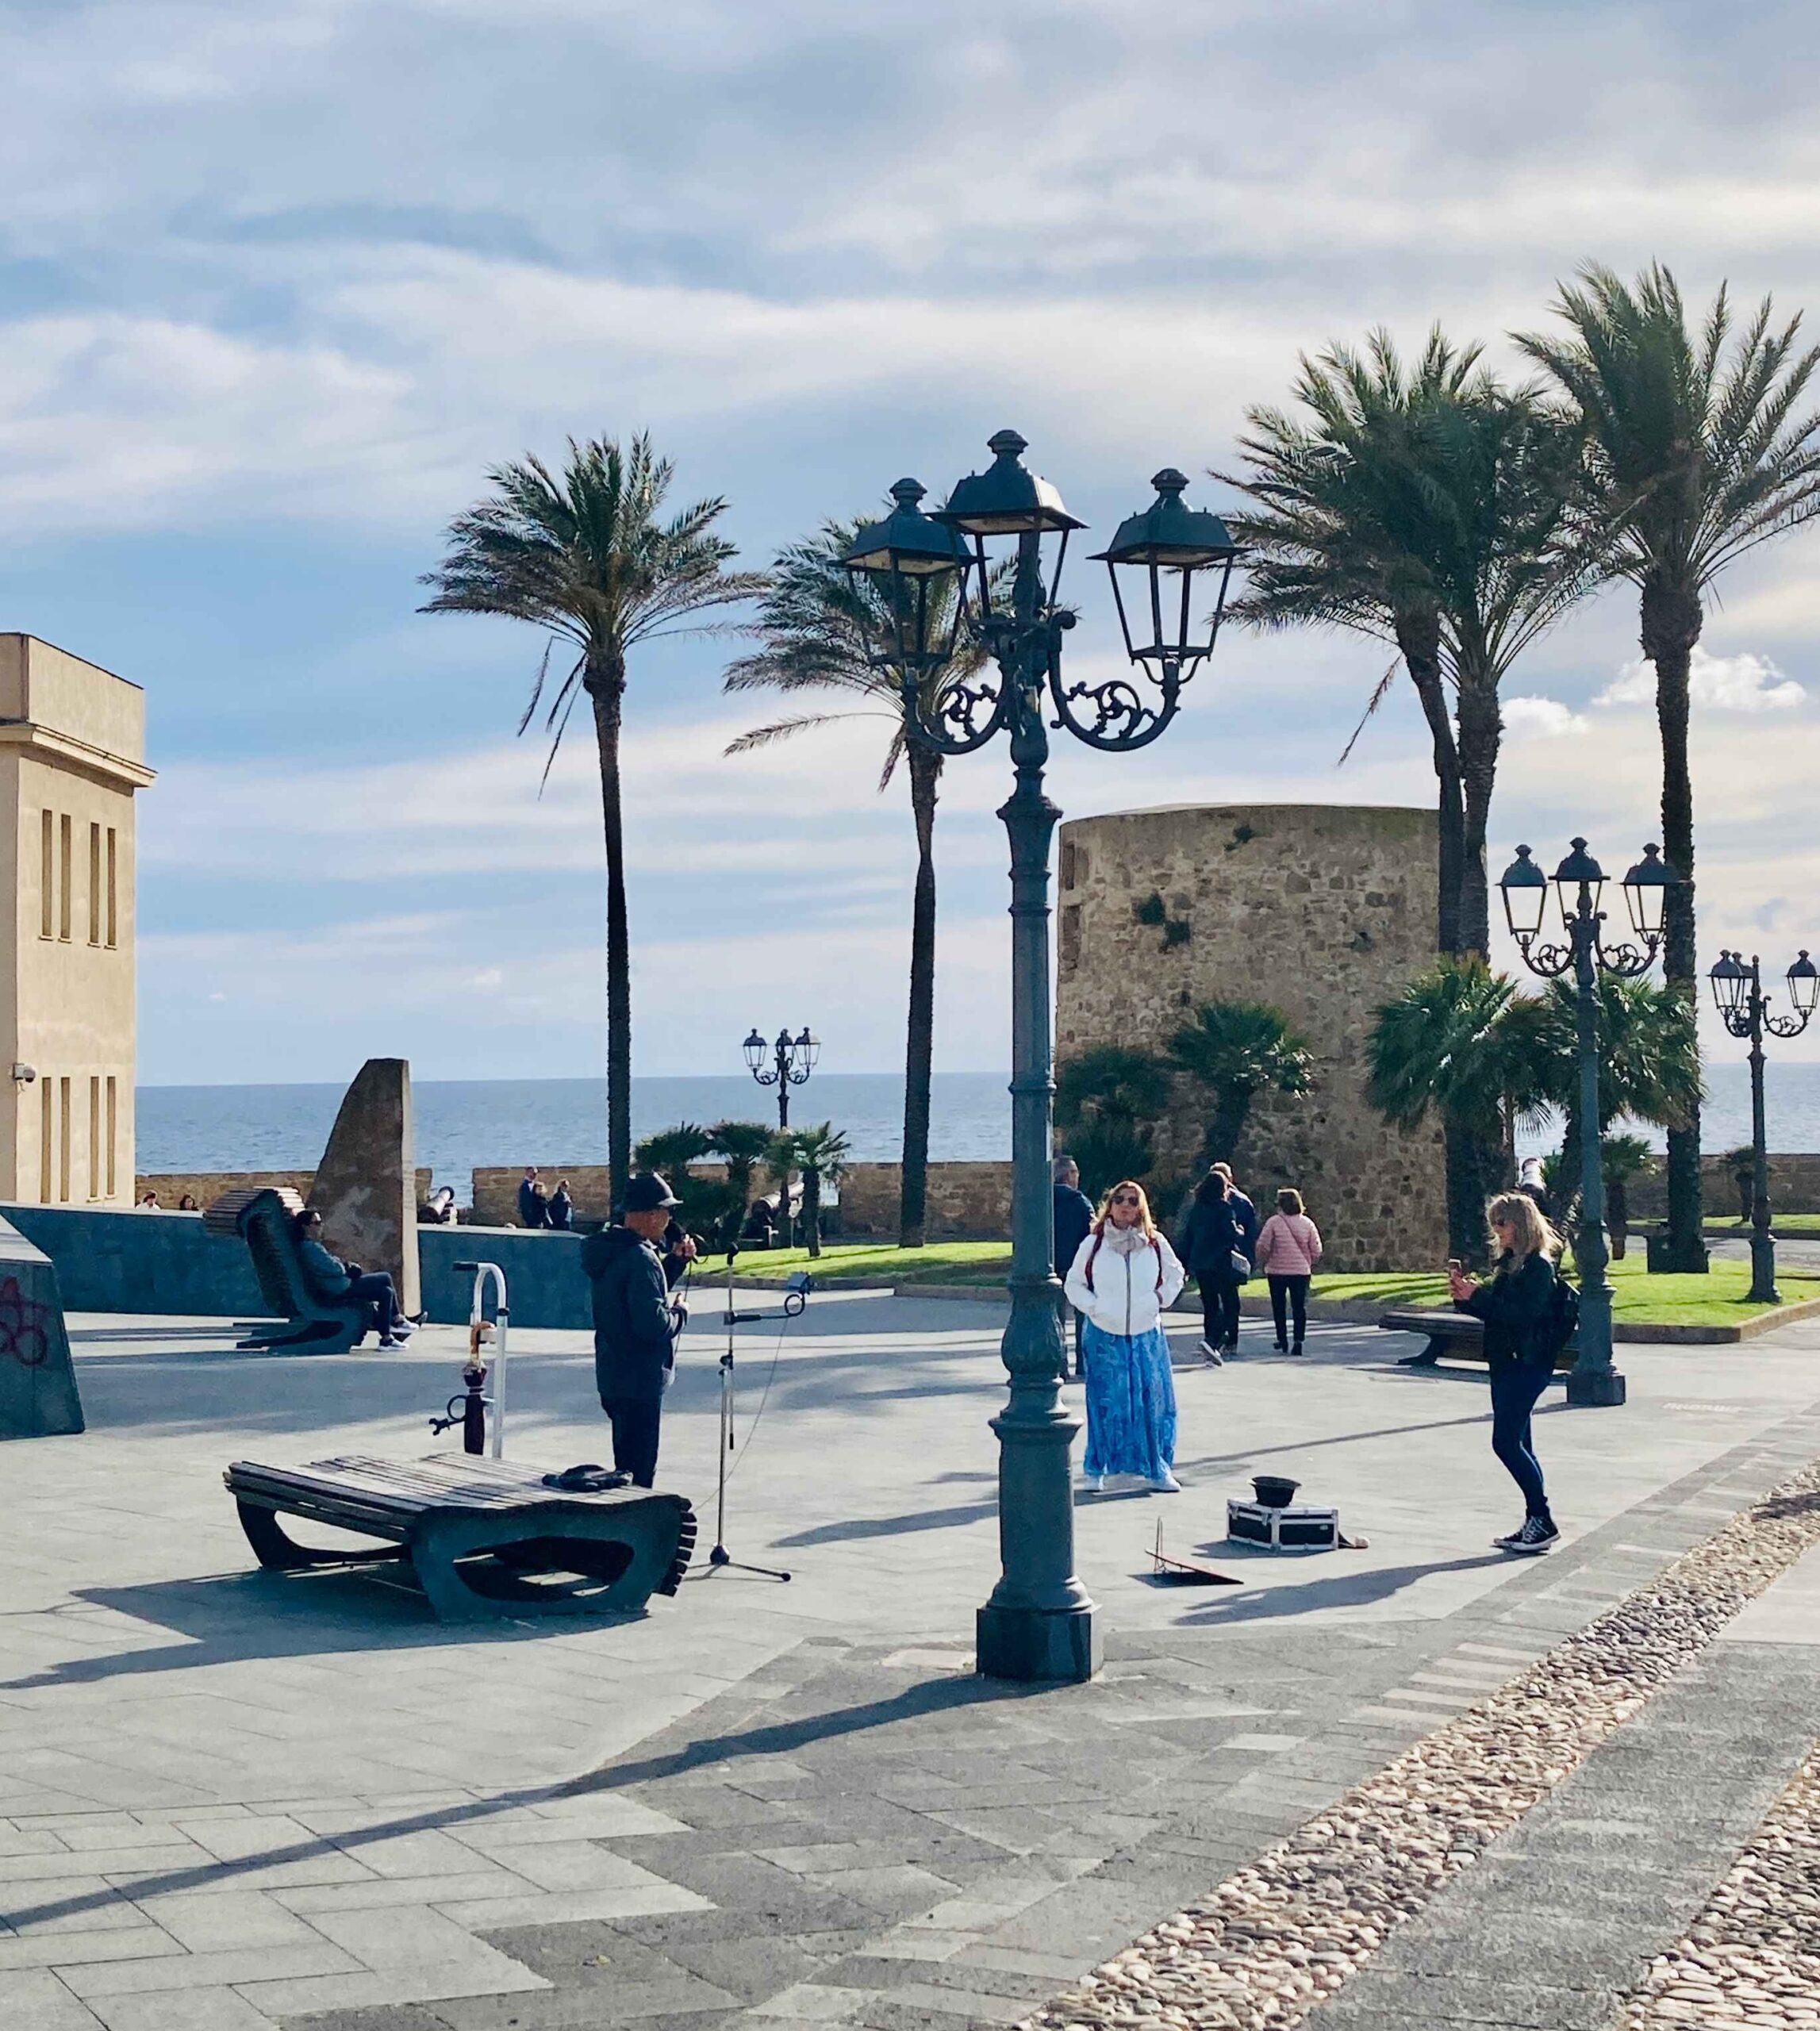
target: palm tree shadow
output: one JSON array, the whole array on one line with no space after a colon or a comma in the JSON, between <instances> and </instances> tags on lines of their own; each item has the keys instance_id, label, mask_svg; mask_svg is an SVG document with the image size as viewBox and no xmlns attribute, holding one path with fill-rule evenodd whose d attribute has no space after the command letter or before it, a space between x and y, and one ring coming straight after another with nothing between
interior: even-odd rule
<instances>
[{"instance_id":1,"label":"palm tree shadow","mask_svg":"<svg viewBox=\"0 0 1820 2031\"><path fill-rule=\"evenodd\" d=\"M1265 1594L1218 1601L1178 1618L1180 1626L1204 1627L1292 1618L1330 1608L1364 1607L1386 1600L1429 1575L1469 1570L1510 1562L1503 1553L1490 1553L1449 1561L1386 1568L1339 1576L1300 1586L1280 1588ZM1222 1545L1202 1548L1211 1552L1231 1549Z\"/></svg>"}]
</instances>

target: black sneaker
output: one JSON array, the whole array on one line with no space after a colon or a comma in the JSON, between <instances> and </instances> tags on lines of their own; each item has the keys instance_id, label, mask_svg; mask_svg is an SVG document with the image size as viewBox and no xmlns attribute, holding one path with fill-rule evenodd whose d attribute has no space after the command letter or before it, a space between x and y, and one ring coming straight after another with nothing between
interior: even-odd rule
<instances>
[{"instance_id":1,"label":"black sneaker","mask_svg":"<svg viewBox=\"0 0 1820 2031\"><path fill-rule=\"evenodd\" d=\"M1526 1520L1522 1530L1505 1548L1515 1553L1525 1556L1542 1555L1552 1551L1560 1540L1558 1528L1549 1519L1532 1517Z\"/></svg>"}]
</instances>

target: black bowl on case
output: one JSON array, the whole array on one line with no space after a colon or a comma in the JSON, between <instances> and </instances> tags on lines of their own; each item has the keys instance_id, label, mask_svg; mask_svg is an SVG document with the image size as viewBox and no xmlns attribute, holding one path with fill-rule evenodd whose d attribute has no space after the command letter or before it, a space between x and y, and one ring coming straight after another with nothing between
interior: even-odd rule
<instances>
[{"instance_id":1,"label":"black bowl on case","mask_svg":"<svg viewBox=\"0 0 1820 2031\"><path fill-rule=\"evenodd\" d=\"M1281 1508L1289 1506L1300 1485L1299 1481L1285 1476L1264 1475L1254 1477L1252 1483L1257 1501L1265 1507Z\"/></svg>"}]
</instances>

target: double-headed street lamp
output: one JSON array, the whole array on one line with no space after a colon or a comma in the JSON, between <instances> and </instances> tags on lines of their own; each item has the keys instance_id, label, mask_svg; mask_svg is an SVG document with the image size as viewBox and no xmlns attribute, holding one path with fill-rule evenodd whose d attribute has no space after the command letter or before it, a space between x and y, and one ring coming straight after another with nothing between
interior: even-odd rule
<instances>
[{"instance_id":1,"label":"double-headed street lamp","mask_svg":"<svg viewBox=\"0 0 1820 2031\"><path fill-rule=\"evenodd\" d=\"M945 756L967 754L1008 731L1016 786L1000 810L1012 853L1013 1174L1011 1315L1001 1345L1009 1380L1007 1407L992 1422L1000 1442L1000 1580L977 1617L977 1663L981 1673L1019 1680L1084 1680L1097 1669L1101 1653L1094 1607L1074 1571L1069 1451L1080 1423L1061 1403L1065 1361L1053 1257L1049 856L1058 812L1043 787L1051 725L1105 751L1127 752L1155 740L1177 716L1182 688L1212 649L1238 547L1219 516L1185 505L1185 475L1171 467L1155 475L1155 502L1123 523L1104 553L1134 677L1069 684L1062 674L1061 642L1076 617L1055 602L1069 535L1085 525L1067 512L1055 488L1023 466L1025 440L1008 429L992 437L993 465L958 482L943 509L925 516L918 482L900 480L889 515L860 531L843 560L860 591L873 663L900 685L908 737ZM1212 614L1200 633L1192 625L1195 573L1218 572ZM987 544L1014 538L1016 562L1008 606ZM962 674L950 666L963 636L985 651L990 666ZM1136 574L1135 620L1127 610L1119 573ZM1054 550L1045 583L1044 543Z\"/></svg>"},{"instance_id":2,"label":"double-headed street lamp","mask_svg":"<svg viewBox=\"0 0 1820 2031\"><path fill-rule=\"evenodd\" d=\"M806 1084L819 1058L820 1043L805 1024L800 1036L792 1038L786 1028L781 1029L774 1044L768 1045L754 1027L742 1046L750 1072L761 1087L777 1087L780 1131L789 1127L789 1098L791 1088Z\"/></svg>"},{"instance_id":3,"label":"double-headed street lamp","mask_svg":"<svg viewBox=\"0 0 1820 2031\"><path fill-rule=\"evenodd\" d=\"M1625 1379L1612 1365L1611 1287L1608 1280L1599 1101L1596 985L1600 973L1622 978L1638 977L1653 964L1661 944L1668 892L1679 880L1652 843L1621 884L1636 943L1607 942L1599 903L1607 877L1578 837L1552 877L1567 942L1538 943L1552 884L1523 844L1499 882L1508 924L1528 969L1543 977L1557 977L1572 970L1576 986L1579 1089L1576 1121L1581 1140L1580 1218L1575 1253L1580 1279L1577 1359L1567 1381L1568 1401L1578 1406L1620 1405L1626 1399Z\"/></svg>"},{"instance_id":4,"label":"double-headed street lamp","mask_svg":"<svg viewBox=\"0 0 1820 2031\"><path fill-rule=\"evenodd\" d=\"M1769 1303L1780 1301L1775 1282L1775 1254L1768 1192L1764 1078L1765 1034L1789 1039L1804 1031L1820 998L1820 975L1804 949L1786 975L1791 1016L1773 1016L1762 987L1760 961L1754 954L1746 965L1739 952L1725 951L1708 976L1719 1013L1730 1035L1749 1041L1752 1100L1753 1193L1749 1302Z\"/></svg>"}]
</instances>

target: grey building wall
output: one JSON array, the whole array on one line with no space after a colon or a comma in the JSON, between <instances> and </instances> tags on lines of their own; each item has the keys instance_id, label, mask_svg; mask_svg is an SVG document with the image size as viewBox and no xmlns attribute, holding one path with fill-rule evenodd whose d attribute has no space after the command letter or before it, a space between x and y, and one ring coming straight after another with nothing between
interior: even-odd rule
<instances>
[{"instance_id":1,"label":"grey building wall","mask_svg":"<svg viewBox=\"0 0 1820 2031\"><path fill-rule=\"evenodd\" d=\"M1096 1046L1117 1042L1159 1050L1203 1002L1218 999L1258 1001L1276 1007L1308 1042L1315 1059L1316 1089L1304 1100L1261 1097L1234 1165L1261 1206L1286 1182L1300 1188L1328 1246L1324 1267L1362 1270L1438 1265L1446 1256L1444 1173L1438 1131L1401 1135L1389 1129L1365 1100L1365 1035L1371 1014L1435 955L1436 821L1433 812L1399 807L1257 805L1179 807L1073 820L1061 827L1058 918L1057 1045L1059 1062ZM1181 1090L1158 1145L1158 1178L1186 1175L1199 1147L1204 1119Z\"/></svg>"}]
</instances>

